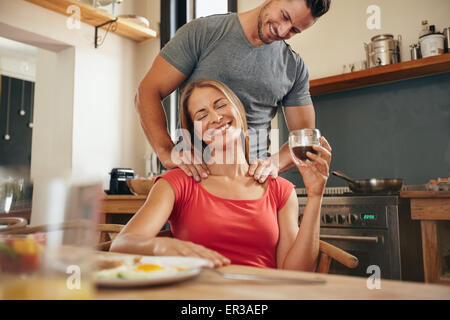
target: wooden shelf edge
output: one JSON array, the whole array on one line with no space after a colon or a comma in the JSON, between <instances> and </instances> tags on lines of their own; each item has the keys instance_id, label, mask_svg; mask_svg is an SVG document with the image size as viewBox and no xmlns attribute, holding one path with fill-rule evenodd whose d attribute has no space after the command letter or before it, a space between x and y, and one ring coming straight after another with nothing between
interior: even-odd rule
<instances>
[{"instance_id":1,"label":"wooden shelf edge","mask_svg":"<svg viewBox=\"0 0 450 320\"><path fill-rule=\"evenodd\" d=\"M346 90L359 88L372 85L379 84L408 79L429 75L447 72L450 72L450 52L446 54L410 61L372 68L355 72L316 79L310 81L310 91L311 95L318 95Z\"/></svg>"},{"instance_id":2,"label":"wooden shelf edge","mask_svg":"<svg viewBox=\"0 0 450 320\"><path fill-rule=\"evenodd\" d=\"M67 16L72 16L75 12L68 10L70 6L74 5L80 8L81 21L95 27L113 19L117 18L106 11L76 0L24 0L26 1L64 15ZM117 22L117 29L112 33L140 42L149 39L157 37L157 32L149 28L147 28L125 19L119 18ZM101 28L103 29L108 29L108 25Z\"/></svg>"}]
</instances>

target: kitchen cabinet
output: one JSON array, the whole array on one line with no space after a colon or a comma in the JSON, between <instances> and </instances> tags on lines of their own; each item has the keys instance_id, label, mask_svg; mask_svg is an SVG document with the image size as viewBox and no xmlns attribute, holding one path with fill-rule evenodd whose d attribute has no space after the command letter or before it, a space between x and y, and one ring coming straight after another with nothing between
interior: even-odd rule
<instances>
[{"instance_id":1,"label":"kitchen cabinet","mask_svg":"<svg viewBox=\"0 0 450 320\"><path fill-rule=\"evenodd\" d=\"M72 16L73 12L67 9L72 5L74 5L80 8L80 17L81 21L95 27L103 24L109 21L116 19L116 17L110 13L104 10L102 10L88 4L74 0L24 0L67 16ZM127 20L119 18L117 21L116 30L111 30L109 31L121 36L140 42L148 39L157 37L157 32L151 29ZM100 28L107 30L110 25L108 24Z\"/></svg>"},{"instance_id":2,"label":"kitchen cabinet","mask_svg":"<svg viewBox=\"0 0 450 320\"><path fill-rule=\"evenodd\" d=\"M400 195L401 197L410 199L411 211L411 218L414 220L420 220L422 236L422 246L424 265L425 282L430 283L437 283L450 284L450 191L402 191Z\"/></svg>"},{"instance_id":3,"label":"kitchen cabinet","mask_svg":"<svg viewBox=\"0 0 450 320\"><path fill-rule=\"evenodd\" d=\"M144 203L147 198L147 195L106 195L103 200L103 208L101 212L100 219L100 223L112 223L112 215L125 214L131 216L135 214Z\"/></svg>"},{"instance_id":4,"label":"kitchen cabinet","mask_svg":"<svg viewBox=\"0 0 450 320\"><path fill-rule=\"evenodd\" d=\"M423 76L446 72L450 72L450 52L442 55L425 58L383 66L376 67L354 72L312 80L310 82L310 92L313 96L345 90L358 88L366 86L413 78Z\"/></svg>"}]
</instances>

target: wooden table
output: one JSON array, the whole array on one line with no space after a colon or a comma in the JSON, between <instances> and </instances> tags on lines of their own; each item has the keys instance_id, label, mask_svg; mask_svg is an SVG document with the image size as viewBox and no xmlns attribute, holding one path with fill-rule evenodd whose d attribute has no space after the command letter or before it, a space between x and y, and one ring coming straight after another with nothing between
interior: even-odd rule
<instances>
[{"instance_id":1,"label":"wooden table","mask_svg":"<svg viewBox=\"0 0 450 320\"><path fill-rule=\"evenodd\" d=\"M103 209L101 213L100 219L100 223L111 223L112 217L115 214L127 214L132 215L136 213L139 208L143 205L147 197L142 195L137 196L135 195L106 195L103 202Z\"/></svg>"},{"instance_id":2,"label":"wooden table","mask_svg":"<svg viewBox=\"0 0 450 320\"><path fill-rule=\"evenodd\" d=\"M367 278L312 273L251 267L245 266L232 265L218 269L222 271L271 276L280 276L304 278L308 279L320 277L327 280L326 284L316 284L312 285L258 282L225 279L211 271L205 270L195 278L172 284L141 288L97 289L96 300L112 300L116 299L131 300L236 300L289 300L312 299L350 299L354 300L363 299L371 300L392 299L450 299L450 287L442 285L395 281L380 279L380 289L367 289Z\"/></svg>"},{"instance_id":3,"label":"wooden table","mask_svg":"<svg viewBox=\"0 0 450 320\"><path fill-rule=\"evenodd\" d=\"M422 247L423 253L425 282L430 283L443 283L450 284L450 270L444 270L441 256L443 251L450 253L450 234L449 230L450 226L450 191L402 191L400 196L404 198L410 198L411 208L411 218L415 220L420 220L422 236Z\"/></svg>"}]
</instances>

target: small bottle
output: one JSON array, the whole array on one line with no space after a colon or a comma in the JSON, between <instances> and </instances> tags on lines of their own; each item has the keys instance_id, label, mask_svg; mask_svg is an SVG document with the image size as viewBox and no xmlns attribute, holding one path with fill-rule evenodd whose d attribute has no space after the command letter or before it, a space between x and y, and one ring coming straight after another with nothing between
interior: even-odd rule
<instances>
[{"instance_id":1,"label":"small bottle","mask_svg":"<svg viewBox=\"0 0 450 320\"><path fill-rule=\"evenodd\" d=\"M419 37L421 37L429 33L429 29L428 20L422 20L421 25L422 23L422 29L420 33Z\"/></svg>"}]
</instances>

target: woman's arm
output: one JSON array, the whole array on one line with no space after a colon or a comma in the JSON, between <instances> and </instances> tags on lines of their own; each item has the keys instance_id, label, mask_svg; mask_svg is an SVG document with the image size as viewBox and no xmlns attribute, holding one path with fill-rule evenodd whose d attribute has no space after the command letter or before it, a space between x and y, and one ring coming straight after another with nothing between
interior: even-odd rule
<instances>
[{"instance_id":1,"label":"woman's arm","mask_svg":"<svg viewBox=\"0 0 450 320\"><path fill-rule=\"evenodd\" d=\"M143 206L137 212L117 236L113 242L110 251L118 252L153 255L154 247L152 241L156 236L166 222L173 208L175 201L175 194L169 183L165 179L160 179L152 188ZM160 199L166 199L161 202Z\"/></svg>"},{"instance_id":2,"label":"woman's arm","mask_svg":"<svg viewBox=\"0 0 450 320\"><path fill-rule=\"evenodd\" d=\"M313 272L316 268L319 251L320 217L321 197L308 197L302 220L300 227L298 227L298 218L299 210L297 196L294 189L285 206L279 211L278 215L280 234L279 243L277 249L277 267L281 269L288 269Z\"/></svg>"},{"instance_id":3,"label":"woman's arm","mask_svg":"<svg viewBox=\"0 0 450 320\"><path fill-rule=\"evenodd\" d=\"M147 255L182 256L190 256L203 258L211 260L215 266L219 266L229 264L230 260L216 252L191 242L165 237L155 237L159 232L171 214L175 201L175 195L174 191L168 182L164 179L159 179L152 188L144 204L117 236L112 243L110 251L117 252Z\"/></svg>"},{"instance_id":4,"label":"woman's arm","mask_svg":"<svg viewBox=\"0 0 450 320\"><path fill-rule=\"evenodd\" d=\"M293 191L287 203L280 211L278 215L279 219L280 237L277 255L278 267L285 269L293 269L305 271L314 271L317 262L319 251L320 229L320 214L324 189L329 175L329 167L331 160L331 147L324 137L321 137L321 142L323 146L313 146L314 149L320 153L320 156L308 152L306 156L314 162L307 160L305 165L297 165L302 177L308 193L307 201L300 228L298 228L298 203L296 193Z\"/></svg>"}]
</instances>

